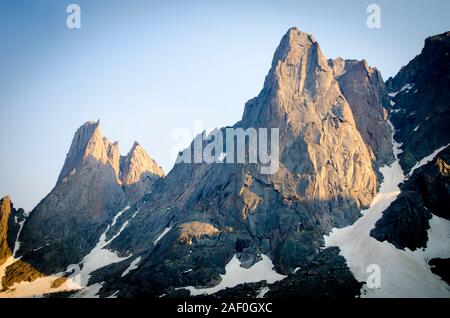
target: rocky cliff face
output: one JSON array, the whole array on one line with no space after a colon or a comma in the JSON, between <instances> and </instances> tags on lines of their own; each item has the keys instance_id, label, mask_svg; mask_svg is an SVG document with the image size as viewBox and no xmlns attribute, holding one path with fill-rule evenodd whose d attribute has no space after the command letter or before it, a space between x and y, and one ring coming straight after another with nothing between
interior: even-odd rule
<instances>
[{"instance_id":1,"label":"rocky cliff face","mask_svg":"<svg viewBox=\"0 0 450 318\"><path fill-rule=\"evenodd\" d=\"M120 156L119 147L102 136L98 122L87 122L76 133L55 188L31 213L19 238L23 243L19 251L22 258L9 266L3 279L4 286L65 270L68 264L76 264L90 252L106 229L105 248L127 258L90 273L90 284L101 283L100 296L138 297L147 296L187 297L190 293L185 286L208 287L218 285L227 264L236 256L241 267L248 269L268 256L279 273L289 275L286 279L271 285L264 282L252 283L221 291L215 297L256 296L265 288L269 297L353 297L360 293L361 283L356 281L336 247L323 249L323 237L334 227L343 227L353 223L359 217L359 211L372 203L377 187L377 167L392 163L393 157L387 109L396 129L395 138L403 144L402 167L409 171L414 164L438 148L443 148L432 161L414 170L400 187L402 193L385 211L370 234L378 240L390 242L398 248L418 249L426 246L430 219L434 214L448 220L450 161L450 142L446 127L448 120L449 32L427 39L423 52L384 85L380 73L363 61L337 59L327 61L314 37L293 27L285 34L276 50L271 67L259 95L246 103L242 119L231 128L238 129L279 128L279 168L272 174L261 174L261 163L230 164L226 145L222 150L226 154L225 163L178 163L166 178L163 171L137 142L126 156ZM23 211L14 210L8 197L0 201L0 264L11 255ZM447 280L449 259L430 260L434 272ZM192 153L198 138L181 154ZM226 127L215 132L226 141ZM213 145L213 140L199 140L205 146ZM110 223L120 209L122 213Z\"/></svg>"},{"instance_id":2,"label":"rocky cliff face","mask_svg":"<svg viewBox=\"0 0 450 318\"><path fill-rule=\"evenodd\" d=\"M20 224L24 219L24 209L15 209L8 195L0 200L0 266L4 263L8 257L12 256L16 240L19 233L20 228Z\"/></svg>"},{"instance_id":3,"label":"rocky cliff face","mask_svg":"<svg viewBox=\"0 0 450 318\"><path fill-rule=\"evenodd\" d=\"M375 68L370 67L365 60L361 61L353 60L344 60L339 58L334 60L329 60L329 64L333 69L334 75L340 86L342 92L348 102L354 116L356 125L364 141L369 147L372 156L376 159L377 167L392 163L394 159L392 151L391 136L391 131L388 121L388 111L391 107L387 89L379 71Z\"/></svg>"},{"instance_id":4,"label":"rocky cliff face","mask_svg":"<svg viewBox=\"0 0 450 318\"><path fill-rule=\"evenodd\" d=\"M399 196L383 214L383 217L377 222L375 227L371 232L371 236L381 241L387 241L401 249L408 248L412 250L427 247L428 235L427 231L430 227L429 222L433 214L446 219L450 221L450 211L448 208L448 203L450 199L450 146L438 153L434 160L422 167L418 169L400 186L401 192Z\"/></svg>"},{"instance_id":5,"label":"rocky cliff face","mask_svg":"<svg viewBox=\"0 0 450 318\"><path fill-rule=\"evenodd\" d=\"M396 128L395 139L403 144L402 148L404 152L400 155L401 165L407 173L417 162L437 149L450 143L450 132L447 125L450 120L450 93L448 88L450 84L450 31L442 34L427 38L422 52L404 67L400 71L394 78L390 78L386 83L391 92L393 108L391 114L391 120Z\"/></svg>"},{"instance_id":6,"label":"rocky cliff face","mask_svg":"<svg viewBox=\"0 0 450 318\"><path fill-rule=\"evenodd\" d=\"M48 274L65 269L67 265L77 263L93 248L112 217L130 201L134 201L138 194L129 189L130 200L122 187L120 165L120 155L117 143L111 143L102 136L98 122L87 122L77 130L62 170L56 185L47 197L43 199L31 213L25 225L20 238L23 243L19 252L23 256L23 260L28 262L38 270ZM139 170L141 174L146 173L147 166L139 166L139 160L134 160L134 166L128 168L126 176L134 173L134 178L138 173L134 170ZM128 187L133 185L132 179L126 179Z\"/></svg>"},{"instance_id":7,"label":"rocky cliff face","mask_svg":"<svg viewBox=\"0 0 450 318\"><path fill-rule=\"evenodd\" d=\"M162 169L146 152L136 141L127 155L121 158L120 165L120 179L129 202L134 203L140 199L145 193L149 193L155 181L164 176L164 173Z\"/></svg>"},{"instance_id":8,"label":"rocky cliff face","mask_svg":"<svg viewBox=\"0 0 450 318\"><path fill-rule=\"evenodd\" d=\"M392 103L391 119L396 129L395 137L402 145L404 152L400 154L400 162L405 172L409 172L417 162L428 156L440 148L445 148L428 164L413 171L411 175L400 187L402 192L397 199L385 212L372 231L371 235L381 241L387 240L399 248L407 247L412 250L426 246L428 238L429 221L433 214L449 219L448 208L444 205L449 199L449 179L448 168L450 149L446 145L450 144L450 136L447 124L450 118L449 93L448 89L450 82L450 32L427 38L422 52L404 67L400 71L395 77L388 80L387 85L391 91Z\"/></svg>"},{"instance_id":9,"label":"rocky cliff face","mask_svg":"<svg viewBox=\"0 0 450 318\"><path fill-rule=\"evenodd\" d=\"M100 292L103 296L120 289L121 296L160 295L178 287L191 285L200 286L216 283L229 260L236 254L244 267L249 267L259 260L259 253L267 254L280 272L287 273L310 262L323 246L323 235L335 226L344 226L356 221L361 207L369 206L375 194L377 185L372 163L373 157L357 128L352 110L342 92L332 70L314 38L293 28L282 39L261 93L246 104L243 118L233 128L280 128L280 167L274 175L262 175L257 164L177 164L167 177L156 185L152 192L137 204L135 216L120 236L108 246L122 255L132 254L142 259L138 268L124 277L118 277L117 272L121 266L116 264L99 271L92 280L109 281ZM194 232L187 241L182 239L184 225L201 222L203 228L215 229L206 233Z\"/></svg>"}]
</instances>

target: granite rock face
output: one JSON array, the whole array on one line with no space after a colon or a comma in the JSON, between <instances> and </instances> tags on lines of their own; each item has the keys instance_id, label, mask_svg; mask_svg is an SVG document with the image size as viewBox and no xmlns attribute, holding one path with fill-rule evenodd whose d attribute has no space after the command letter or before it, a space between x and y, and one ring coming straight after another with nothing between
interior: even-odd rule
<instances>
[{"instance_id":1,"label":"granite rock face","mask_svg":"<svg viewBox=\"0 0 450 318\"><path fill-rule=\"evenodd\" d=\"M403 152L400 156L400 162L406 173L420 160L437 149L450 143L450 131L447 126L450 121L450 72L450 31L442 34L430 37L425 40L425 45L421 53L412 60L408 65L404 66L394 78L390 78L386 83L393 101L393 106L390 116L392 122L396 128L395 139L403 144L402 148Z\"/></svg>"},{"instance_id":2,"label":"granite rock face","mask_svg":"<svg viewBox=\"0 0 450 318\"><path fill-rule=\"evenodd\" d=\"M120 173L119 177L124 189L127 198L130 203L134 203L144 196L143 195L151 191L154 182L160 178L165 176L162 169L147 153L139 143L135 142L128 154L125 156L121 157L120 164Z\"/></svg>"},{"instance_id":3,"label":"granite rock face","mask_svg":"<svg viewBox=\"0 0 450 318\"><path fill-rule=\"evenodd\" d=\"M391 137L391 129L388 122L388 111L391 107L387 89L379 71L375 68L370 67L365 60L360 61L354 60L344 60L340 58L333 60L329 60L329 64L333 69L334 75L339 84L343 94L352 110L356 125L364 141L368 146L377 163L376 167L387 165L393 162L394 158L392 150Z\"/></svg>"},{"instance_id":4,"label":"granite rock face","mask_svg":"<svg viewBox=\"0 0 450 318\"><path fill-rule=\"evenodd\" d=\"M100 236L115 214L131 201L135 201L137 196L147 189L140 185L135 186L140 191L135 193L131 187L135 185L133 181L147 173L148 165L146 161L141 165L138 158L133 157L136 152L143 156L143 150L134 148L129 159L123 161L128 163L124 175L120 170L120 156L118 143L111 143L102 136L98 122L87 122L78 129L76 133L56 185L47 197L42 200L30 214L24 226L20 239L23 243L19 251L24 261L28 262L38 270L48 274L63 270L70 264L76 264L94 247ZM126 181L126 190L123 189L121 178Z\"/></svg>"},{"instance_id":5,"label":"granite rock face","mask_svg":"<svg viewBox=\"0 0 450 318\"><path fill-rule=\"evenodd\" d=\"M352 275L337 248L323 248L324 236L334 227L343 227L356 222L361 210L372 203L378 187L377 169L394 161L387 110L396 128L395 139L403 144L402 167L408 171L419 160L450 141L446 127L448 120L448 33L426 39L425 50L385 85L379 72L362 61L337 59L327 60L313 36L292 27L283 37L275 52L272 64L260 94L246 103L242 119L233 126L216 130L215 135L229 141L226 129L277 128L279 133L279 166L272 174L261 173L262 163L229 163L237 154L230 155L226 146L219 150L227 156L213 163L177 163L167 176L139 144L135 143L126 156L120 156L118 143L111 143L101 134L98 122L88 122L78 129L55 187L30 214L20 235L22 259L11 266L5 277L6 285L65 270L69 264L79 263L91 250L119 210L124 211L106 233L107 240L113 239L105 248L130 258L93 271L89 284L101 283L100 296L139 297L189 297L186 286L209 287L218 284L230 260L236 255L242 267L249 268L261 260L261 254L268 255L278 272L289 277L270 286L263 282L242 285L220 292L212 297L254 297L267 288L267 297L354 297L360 293L361 285ZM385 212L370 234L377 239L388 241L397 247L414 249L426 246L429 221L433 214L450 219L447 203L450 199L450 146L440 152L433 161L415 170L400 187L401 193ZM6 197L0 207L1 260L11 255L11 244L18 233L16 221L10 225L14 209ZM215 140L199 136L179 155L192 154L196 145L211 146ZM448 266L448 259L432 261L436 272L442 273ZM246 142L246 159L250 156Z\"/></svg>"},{"instance_id":6,"label":"granite rock face","mask_svg":"<svg viewBox=\"0 0 450 318\"><path fill-rule=\"evenodd\" d=\"M336 299L345 298L350 299L359 296L363 284L357 281L350 271L344 258L339 255L339 249L334 247L325 249L303 268L299 268L296 272L290 275L285 279L269 286L269 291L263 296L270 299L275 298L287 299L285 298L315 298L319 299L326 298L331 298Z\"/></svg>"},{"instance_id":7,"label":"granite rock face","mask_svg":"<svg viewBox=\"0 0 450 318\"><path fill-rule=\"evenodd\" d=\"M259 164L176 164L167 177L156 184L151 194L146 195L135 207L139 211L122 233L108 247L123 256L130 252L143 257L140 266L125 277L117 277L118 264L99 270L94 276L94 280L106 281L101 293L104 297L118 290L121 297L145 296L157 296L183 286L208 286L217 283L228 262L236 253L243 267L249 267L258 261L258 255L262 253L270 256L279 272L290 273L297 267L306 264L318 254L323 243L323 236L336 226L341 227L353 223L358 217L360 209L370 204L376 192L377 180L372 164L373 156L358 130L352 111L317 41L311 36L293 28L286 33L275 53L272 65L261 93L246 104L243 119L232 128L279 128L280 167L274 174L260 174ZM183 239L183 225L198 221L205 228L214 229L214 235L193 236L188 245ZM226 140L225 128L219 130ZM186 151L191 151L195 142Z\"/></svg>"},{"instance_id":8,"label":"granite rock face","mask_svg":"<svg viewBox=\"0 0 450 318\"><path fill-rule=\"evenodd\" d=\"M19 234L20 228L20 224L24 219L24 209L15 209L11 200L8 195L0 200L0 266L4 263L8 257L12 256L16 240Z\"/></svg>"}]
</instances>

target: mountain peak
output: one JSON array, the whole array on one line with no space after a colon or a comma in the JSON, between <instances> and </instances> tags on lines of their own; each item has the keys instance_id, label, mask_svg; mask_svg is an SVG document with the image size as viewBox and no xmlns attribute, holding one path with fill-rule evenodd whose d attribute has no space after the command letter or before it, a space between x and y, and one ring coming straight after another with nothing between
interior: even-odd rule
<instances>
[{"instance_id":1,"label":"mountain peak","mask_svg":"<svg viewBox=\"0 0 450 318\"><path fill-rule=\"evenodd\" d=\"M279 61L283 61L287 59L293 59L297 58L299 54L305 52L305 48L309 48L313 46L318 44L315 38L310 34L299 31L297 27L291 27L282 38L273 58L272 67L275 67Z\"/></svg>"},{"instance_id":2,"label":"mountain peak","mask_svg":"<svg viewBox=\"0 0 450 318\"><path fill-rule=\"evenodd\" d=\"M9 195L8 195L4 196L4 197L0 199L0 203L2 204L6 202L11 202L11 199Z\"/></svg>"},{"instance_id":3,"label":"mountain peak","mask_svg":"<svg viewBox=\"0 0 450 318\"><path fill-rule=\"evenodd\" d=\"M126 156L121 157L120 164L120 178L129 202L133 203L142 197L146 193L150 191L153 184L156 180L165 175L163 169L152 159L141 145L136 140Z\"/></svg>"},{"instance_id":4,"label":"mountain peak","mask_svg":"<svg viewBox=\"0 0 450 318\"><path fill-rule=\"evenodd\" d=\"M119 160L120 156L118 150L118 143L110 143L107 138L102 136L100 125L100 120L96 121L98 122L92 121L85 122L82 126L78 128L75 134L64 164L63 168L58 179L58 183L60 182L77 168L88 162L94 160L104 164L110 163L118 175Z\"/></svg>"},{"instance_id":5,"label":"mountain peak","mask_svg":"<svg viewBox=\"0 0 450 318\"><path fill-rule=\"evenodd\" d=\"M292 113L292 109L288 108L288 105L295 106L287 100L293 99L313 101L321 97L325 96L326 92L333 86L333 73L318 43L312 35L300 31L296 28L290 28L282 38L275 52L271 68L266 78L263 89L260 95L265 101L272 99L278 101L274 103L259 102L265 104L267 107L255 107L252 103L248 103L244 115L244 122L247 124L255 122L255 118L263 116L265 118L260 118L265 125L271 122L274 124L283 118L286 118L286 114ZM340 93L336 90L336 94ZM273 109L266 109L269 107Z\"/></svg>"},{"instance_id":6,"label":"mountain peak","mask_svg":"<svg viewBox=\"0 0 450 318\"><path fill-rule=\"evenodd\" d=\"M141 180L146 174L153 175L156 177L161 177L165 175L161 167L152 159L141 145L136 141L135 141L132 147L126 156L121 158L121 180L124 185L128 185L133 184Z\"/></svg>"}]
</instances>

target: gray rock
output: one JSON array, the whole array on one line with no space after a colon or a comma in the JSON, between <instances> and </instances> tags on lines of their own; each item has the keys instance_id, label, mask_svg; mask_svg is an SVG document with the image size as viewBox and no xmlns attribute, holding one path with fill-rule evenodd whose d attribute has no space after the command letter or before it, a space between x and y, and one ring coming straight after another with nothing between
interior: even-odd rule
<instances>
[{"instance_id":1,"label":"gray rock","mask_svg":"<svg viewBox=\"0 0 450 318\"><path fill-rule=\"evenodd\" d=\"M145 194L150 192L155 181L162 177L165 175L162 169L147 153L136 141L126 156L121 157L120 166L120 175L119 177L124 188L129 203L134 203L141 199Z\"/></svg>"},{"instance_id":2,"label":"gray rock","mask_svg":"<svg viewBox=\"0 0 450 318\"><path fill-rule=\"evenodd\" d=\"M48 274L64 270L68 265L78 263L96 244L100 236L117 212L125 207L129 201L133 202L150 187L145 180L140 179L147 177L147 173L153 173L154 170L148 171L149 163L157 165L146 154L140 146L136 145L124 161L124 173L120 172L120 156L118 143L111 143L102 136L98 122L87 122L77 130L62 170L56 185L47 197L43 199L31 213L24 226L20 239L23 243L19 251L24 261L28 262L38 270ZM126 191L123 190L122 179L125 183Z\"/></svg>"},{"instance_id":3,"label":"gray rock","mask_svg":"<svg viewBox=\"0 0 450 318\"><path fill-rule=\"evenodd\" d=\"M375 68L370 67L365 60L360 61L354 60L344 60L339 58L334 60L329 60L329 64L333 69L334 75L339 83L342 92L351 108L355 121L356 125L364 141L368 146L372 154L376 159L377 163L376 168L392 163L394 158L391 141L391 131L388 121L388 111L391 107L387 89L379 71Z\"/></svg>"},{"instance_id":4,"label":"gray rock","mask_svg":"<svg viewBox=\"0 0 450 318\"><path fill-rule=\"evenodd\" d=\"M118 238L109 247L121 254L147 255L138 269L121 279L116 279L112 267L104 269L102 276L111 271L111 279L105 283L102 293L106 295L118 289L122 290L119 296L160 295L176 288L189 285L204 286L216 284L229 260L237 253L246 268L256 262L258 253L269 254L279 272L288 273L310 261L319 252L323 242L323 236L336 226L341 227L353 223L358 217L360 209L370 204L376 192L377 184L370 151L357 128L351 108L343 95L331 69L314 38L293 28L282 39L261 93L247 103L242 120L234 128L280 128L280 169L273 175L261 175L258 164L177 164L167 177L156 182L151 194L146 195L138 204L140 211ZM218 235L197 237L188 245L180 241L180 225L195 221L209 224L219 231ZM172 228L155 246L156 238L168 227ZM194 269L188 274L183 274L187 269Z\"/></svg>"},{"instance_id":5,"label":"gray rock","mask_svg":"<svg viewBox=\"0 0 450 318\"><path fill-rule=\"evenodd\" d=\"M421 53L399 71L397 75L386 82L386 86L390 89L394 105L390 116L393 123L396 128L395 139L402 144L403 153L400 154L400 162L406 173L419 161L437 149L450 143L450 131L447 126L450 121L450 72L450 31L442 34L430 37L425 40L425 45Z\"/></svg>"}]
</instances>

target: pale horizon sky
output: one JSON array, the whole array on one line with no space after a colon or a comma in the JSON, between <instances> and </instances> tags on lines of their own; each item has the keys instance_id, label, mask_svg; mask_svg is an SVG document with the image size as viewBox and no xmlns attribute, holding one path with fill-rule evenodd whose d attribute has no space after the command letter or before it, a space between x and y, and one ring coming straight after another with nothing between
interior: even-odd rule
<instances>
[{"instance_id":1,"label":"pale horizon sky","mask_svg":"<svg viewBox=\"0 0 450 318\"><path fill-rule=\"evenodd\" d=\"M119 141L121 153L126 154L136 139L167 172L172 168L171 153L174 144L170 134L176 127L185 127L193 131L194 120L202 120L204 128L230 126L241 119L246 101L256 96L261 89L275 50L281 38L290 27L297 26L300 30L314 35L327 58L366 59L370 65L378 68L385 79L394 75L423 49L424 38L450 30L450 1L371 0L315 1L286 0L278 1L187 1L51 0L32 1L10 0L0 2L0 115L1 121L0 198L9 193L16 206L31 210L54 186L76 129L86 121L101 119L102 133L111 141ZM72 2L81 6L81 29L69 30L66 26L66 8ZM381 29L370 29L366 27L367 7L371 2L381 6Z\"/></svg>"}]
</instances>

